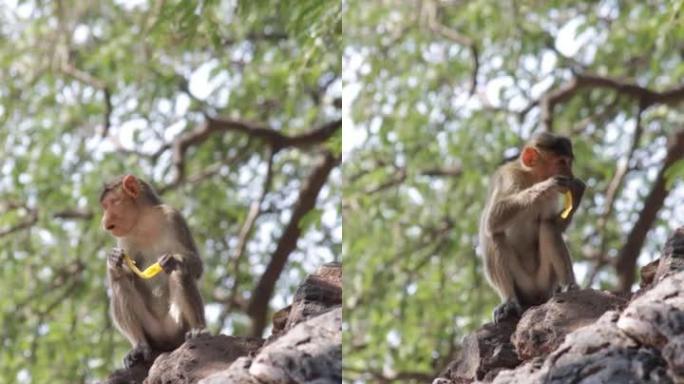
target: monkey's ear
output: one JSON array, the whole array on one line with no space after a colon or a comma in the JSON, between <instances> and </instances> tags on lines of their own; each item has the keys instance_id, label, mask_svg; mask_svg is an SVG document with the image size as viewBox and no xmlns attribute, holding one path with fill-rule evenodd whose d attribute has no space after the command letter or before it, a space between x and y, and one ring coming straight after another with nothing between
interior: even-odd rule
<instances>
[{"instance_id":1,"label":"monkey's ear","mask_svg":"<svg viewBox=\"0 0 684 384\"><path fill-rule=\"evenodd\" d=\"M526 167L533 167L537 162L540 154L535 148L531 147L524 147L520 156L522 164Z\"/></svg>"},{"instance_id":2,"label":"monkey's ear","mask_svg":"<svg viewBox=\"0 0 684 384\"><path fill-rule=\"evenodd\" d=\"M124 177L122 181L122 188L125 194L135 199L139 196L140 192L140 186L138 181L135 176L129 174Z\"/></svg>"}]
</instances>

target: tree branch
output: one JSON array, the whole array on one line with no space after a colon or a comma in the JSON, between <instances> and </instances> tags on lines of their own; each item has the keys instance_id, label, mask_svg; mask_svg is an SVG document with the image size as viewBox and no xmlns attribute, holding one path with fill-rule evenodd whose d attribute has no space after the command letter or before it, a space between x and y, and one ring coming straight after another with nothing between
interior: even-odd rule
<instances>
[{"instance_id":1,"label":"tree branch","mask_svg":"<svg viewBox=\"0 0 684 384\"><path fill-rule=\"evenodd\" d=\"M629 169L629 164L632 159L637 148L643 132L642 120L643 110L643 105L640 105L636 115L635 130L630 147L622 162L617 165L616 170L605 192L605 200L604 209L597 221L595 233L601 236L601 241L597 259L592 270L588 275L587 284L584 285L588 287L592 285L600 269L606 264L607 260L606 252L607 248L607 237L605 232L605 228L609 218L612 214L618 191L621 187Z\"/></svg>"},{"instance_id":2,"label":"tree branch","mask_svg":"<svg viewBox=\"0 0 684 384\"><path fill-rule=\"evenodd\" d=\"M91 220L93 216L93 212L89 210L85 209L81 209L75 208L77 209L66 209L61 211L55 212L52 216L53 218L62 219L87 220Z\"/></svg>"},{"instance_id":3,"label":"tree branch","mask_svg":"<svg viewBox=\"0 0 684 384\"><path fill-rule=\"evenodd\" d=\"M103 128L102 137L106 137L108 133L111 123L112 104L111 99L111 92L106 83L77 68L72 63L64 63L61 67L62 72L80 82L102 91L105 105L105 111L103 119Z\"/></svg>"},{"instance_id":4,"label":"tree branch","mask_svg":"<svg viewBox=\"0 0 684 384\"><path fill-rule=\"evenodd\" d=\"M341 159L326 151L322 159L315 167L307 180L302 184L297 202L293 208L289 223L286 226L267 267L253 291L247 312L252 320L252 335L261 336L266 325L268 306L276 283L291 253L295 249L301 233L301 221L306 214L314 208L317 198L331 171Z\"/></svg>"},{"instance_id":5,"label":"tree branch","mask_svg":"<svg viewBox=\"0 0 684 384\"><path fill-rule=\"evenodd\" d=\"M635 280L636 261L640 252L647 234L655 220L658 212L663 205L668 193L665 187L666 186L665 173L668 168L677 161L684 158L684 129L680 129L673 134L668 141L666 157L649 194L646 198L642 209L636 222L632 228L623 247L620 251L617 258L616 269L618 277L618 291L626 293L631 291L631 287Z\"/></svg>"},{"instance_id":6,"label":"tree branch","mask_svg":"<svg viewBox=\"0 0 684 384\"><path fill-rule=\"evenodd\" d=\"M252 202L247 216L240 231L238 239L238 244L231 258L234 280L227 304L220 314L218 322L222 328L227 316L234 307L234 304L239 302L238 298L239 278L239 266L245 250L246 246L255 224L256 220L262 212L261 207L270 189L273 173L273 165L275 153L272 149L269 149L267 171L260 194L256 200Z\"/></svg>"},{"instance_id":7,"label":"tree branch","mask_svg":"<svg viewBox=\"0 0 684 384\"><path fill-rule=\"evenodd\" d=\"M553 110L556 105L570 100L576 93L585 88L604 88L613 90L621 94L635 99L639 101L644 110L655 104L673 104L684 100L684 85L664 91L656 91L631 83L607 77L590 74L576 74L571 80L556 89L545 94L541 99L534 102L527 106L524 110L520 112L520 116L525 116L534 106L538 106L542 109L540 113L543 130L548 131L552 131L553 115Z\"/></svg>"},{"instance_id":8,"label":"tree branch","mask_svg":"<svg viewBox=\"0 0 684 384\"><path fill-rule=\"evenodd\" d=\"M222 118L214 118L207 116L205 123L193 130L180 135L171 145L174 166L176 170L176 177L182 180L184 176L184 159L186 151L191 147L206 141L211 135L220 133L233 132L243 133L267 142L275 152L285 148L304 148L319 144L327 140L342 126L341 119L329 122L308 132L291 136L285 135L278 131L258 124L236 119Z\"/></svg>"},{"instance_id":9,"label":"tree branch","mask_svg":"<svg viewBox=\"0 0 684 384\"><path fill-rule=\"evenodd\" d=\"M442 24L438 19L438 5L434 2L425 2L425 9L427 16L428 27L434 32L451 41L457 44L467 47L470 51L473 63L473 67L471 77L471 83L469 93L471 96L475 93L477 85L477 79L480 65L479 60L479 54L477 45L473 39L458 32Z\"/></svg>"},{"instance_id":10,"label":"tree branch","mask_svg":"<svg viewBox=\"0 0 684 384\"><path fill-rule=\"evenodd\" d=\"M0 238L22 230L30 228L38 222L38 210L30 208L27 205L19 203L7 202L2 206L2 213L6 213L10 211L15 210L23 209L26 213L24 219L15 225L0 229Z\"/></svg>"}]
</instances>

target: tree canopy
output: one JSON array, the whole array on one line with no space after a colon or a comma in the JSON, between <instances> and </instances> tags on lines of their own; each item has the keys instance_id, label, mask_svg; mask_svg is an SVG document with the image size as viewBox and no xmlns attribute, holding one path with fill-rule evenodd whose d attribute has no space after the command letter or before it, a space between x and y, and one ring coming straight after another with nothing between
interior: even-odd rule
<instances>
[{"instance_id":1,"label":"tree canopy","mask_svg":"<svg viewBox=\"0 0 684 384\"><path fill-rule=\"evenodd\" d=\"M148 1L46 2L21 0L7 3L0 10L0 232L2 352L0 358L0 376L11 382L90 383L118 367L129 345L110 323L105 278L105 254L116 242L100 228L99 191L106 179L130 172L152 182L167 203L179 209L188 220L206 265L201 283L210 329L236 335L263 335L270 322L269 312L284 307L302 278L324 262L340 260L341 244L341 68L341 3L333 1L306 0L287 5L265 1Z\"/></svg>"},{"instance_id":2,"label":"tree canopy","mask_svg":"<svg viewBox=\"0 0 684 384\"><path fill-rule=\"evenodd\" d=\"M498 299L485 280L477 251L477 230L489 177L501 162L516 156L521 145L534 131L547 130L571 136L575 147L575 174L589 185L567 237L580 285L626 292L634 286L637 267L654 258L671 230L683 224L684 126L684 83L682 1L603 1L599 2L479 1L419 1L346 2L343 11L343 94L345 107L343 199L345 282L344 367L347 382L427 382L459 353L461 337L488 320Z\"/></svg>"}]
</instances>

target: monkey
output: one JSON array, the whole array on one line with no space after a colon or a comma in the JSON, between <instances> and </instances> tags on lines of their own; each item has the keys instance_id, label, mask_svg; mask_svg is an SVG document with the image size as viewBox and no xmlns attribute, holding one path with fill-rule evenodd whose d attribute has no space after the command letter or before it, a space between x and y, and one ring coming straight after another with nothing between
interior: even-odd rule
<instances>
[{"instance_id":1,"label":"monkey","mask_svg":"<svg viewBox=\"0 0 684 384\"><path fill-rule=\"evenodd\" d=\"M498 323L511 316L520 316L524 308L543 303L555 294L577 288L571 257L562 235L570 223L586 187L583 181L574 177L572 167L574 156L570 139L564 136L543 132L533 136L522 149L518 157L501 165L494 174L490 182L488 195L479 226L479 241L484 262L485 275L490 284L498 293L502 301L493 311L494 322ZM574 209L564 218L560 217L559 193L571 192Z\"/></svg>"},{"instance_id":2,"label":"monkey","mask_svg":"<svg viewBox=\"0 0 684 384\"><path fill-rule=\"evenodd\" d=\"M107 278L111 293L110 300L110 314L116 327L132 343L132 349L124 356L124 365L127 369L140 362L150 362L157 352L171 351L181 345L185 340L206 333L203 301L198 288L197 283L203 271L203 264L187 223L179 211L163 203L153 188L146 182L132 175L124 175L105 184L100 195L100 204L103 210L101 222L103 229L117 239L117 246L107 254ZM163 272L148 280L136 276L124 262L125 255L129 257L142 269L155 262L159 263Z\"/></svg>"}]
</instances>

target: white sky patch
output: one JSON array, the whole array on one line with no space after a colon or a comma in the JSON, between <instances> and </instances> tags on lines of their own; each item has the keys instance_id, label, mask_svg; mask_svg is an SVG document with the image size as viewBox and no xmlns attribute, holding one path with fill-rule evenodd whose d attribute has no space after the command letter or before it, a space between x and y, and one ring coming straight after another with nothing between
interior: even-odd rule
<instances>
[{"instance_id":1,"label":"white sky patch","mask_svg":"<svg viewBox=\"0 0 684 384\"><path fill-rule=\"evenodd\" d=\"M577 32L578 28L583 25L586 21L584 17L577 17L568 21L565 25L561 27L556 37L555 46L557 50L567 57L572 57L576 55L582 47L586 45L596 37L596 31L592 28L588 28L578 35Z\"/></svg>"},{"instance_id":2,"label":"white sky patch","mask_svg":"<svg viewBox=\"0 0 684 384\"><path fill-rule=\"evenodd\" d=\"M90 28L85 25L81 24L76 27L73 33L73 37L72 38L74 43L77 44L82 44L86 42L90 34Z\"/></svg>"},{"instance_id":3,"label":"white sky patch","mask_svg":"<svg viewBox=\"0 0 684 384\"><path fill-rule=\"evenodd\" d=\"M190 97L185 94L179 94L175 100L174 113L179 116L184 116L187 112L191 102ZM198 89L200 93L209 93L208 91L204 91L202 88L194 84L191 80L189 86L192 91L193 88Z\"/></svg>"},{"instance_id":4,"label":"white sky patch","mask_svg":"<svg viewBox=\"0 0 684 384\"><path fill-rule=\"evenodd\" d=\"M129 149L134 148L136 143L134 139L136 132L144 129L147 125L147 121L141 118L135 118L127 121L121 124L118 128L118 138L120 143L124 148Z\"/></svg>"},{"instance_id":5,"label":"white sky patch","mask_svg":"<svg viewBox=\"0 0 684 384\"><path fill-rule=\"evenodd\" d=\"M502 77L496 78L487 83L485 93L487 100L495 106L501 106L501 100L500 95L504 88L508 88L514 85L514 80L509 76Z\"/></svg>"},{"instance_id":6,"label":"white sky patch","mask_svg":"<svg viewBox=\"0 0 684 384\"><path fill-rule=\"evenodd\" d=\"M132 10L136 8L147 9L148 1L146 0L115 0L114 2L127 10Z\"/></svg>"},{"instance_id":7,"label":"white sky patch","mask_svg":"<svg viewBox=\"0 0 684 384\"><path fill-rule=\"evenodd\" d=\"M363 60L361 56L357 54L352 54L352 58L343 65L342 109L342 119L343 123L342 132L342 150L343 162L347 159L350 152L354 149L362 145L367 139L367 135L366 131L355 125L351 115L353 103L362 89L362 84L358 82L353 73L359 68Z\"/></svg>"},{"instance_id":8,"label":"white sky patch","mask_svg":"<svg viewBox=\"0 0 684 384\"><path fill-rule=\"evenodd\" d=\"M196 97L203 100L207 98L213 91L228 80L226 75L221 76L221 75L211 78L211 71L215 69L220 63L216 60L212 60L203 64L192 73L189 80L189 84L190 92Z\"/></svg>"}]
</instances>

